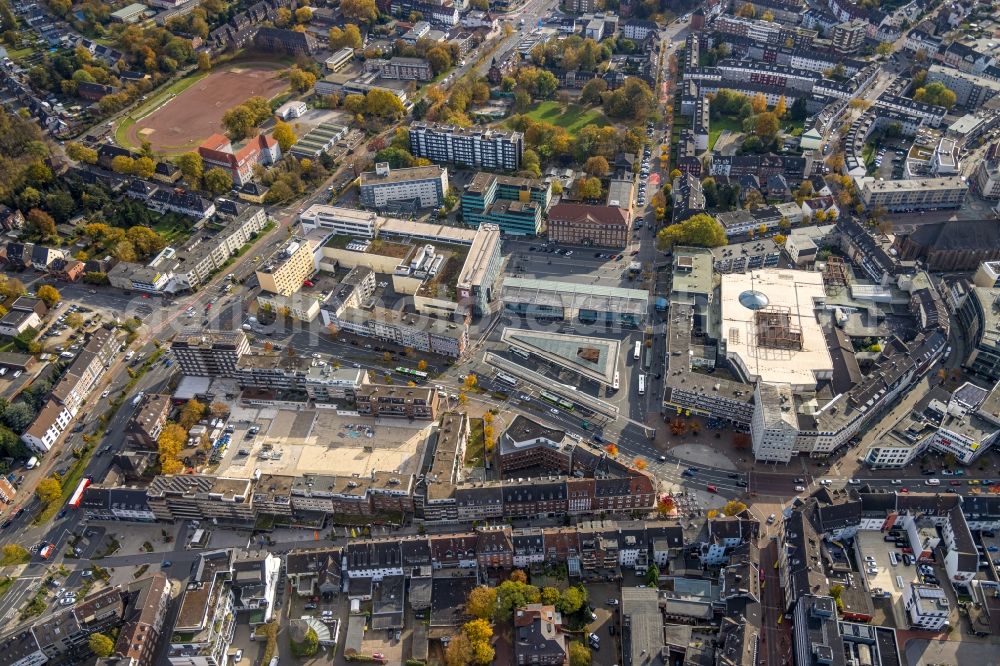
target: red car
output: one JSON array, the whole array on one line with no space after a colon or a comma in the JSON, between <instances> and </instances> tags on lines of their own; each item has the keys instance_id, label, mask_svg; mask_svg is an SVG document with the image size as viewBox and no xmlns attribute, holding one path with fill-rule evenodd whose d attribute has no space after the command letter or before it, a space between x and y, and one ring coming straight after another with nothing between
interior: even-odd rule
<instances>
[{"instance_id":1,"label":"red car","mask_svg":"<svg viewBox=\"0 0 1000 666\"><path fill-rule=\"evenodd\" d=\"M212 307L212 303L208 303L206 306L206 311L211 309Z\"/></svg>"},{"instance_id":2,"label":"red car","mask_svg":"<svg viewBox=\"0 0 1000 666\"><path fill-rule=\"evenodd\" d=\"M717 487L714 485L710 484L706 486L706 490L709 492L713 493L717 493Z\"/></svg>"},{"instance_id":3,"label":"red car","mask_svg":"<svg viewBox=\"0 0 1000 666\"><path fill-rule=\"evenodd\" d=\"M954 486L961 486L962 484L962 482L958 480L952 480L949 485Z\"/></svg>"}]
</instances>

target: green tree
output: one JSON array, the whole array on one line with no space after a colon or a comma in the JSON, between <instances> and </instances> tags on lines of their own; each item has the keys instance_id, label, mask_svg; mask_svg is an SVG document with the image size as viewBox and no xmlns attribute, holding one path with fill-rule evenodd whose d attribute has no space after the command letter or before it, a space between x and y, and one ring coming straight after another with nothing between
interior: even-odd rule
<instances>
[{"instance_id":1,"label":"green tree","mask_svg":"<svg viewBox=\"0 0 1000 666\"><path fill-rule=\"evenodd\" d=\"M579 199L596 199L600 198L602 191L602 187L600 179L593 177L588 178L580 178L575 183L576 194Z\"/></svg>"},{"instance_id":2,"label":"green tree","mask_svg":"<svg viewBox=\"0 0 1000 666\"><path fill-rule=\"evenodd\" d=\"M537 587L525 583L510 580L502 582L497 589L497 602L496 617L497 621L509 621L515 609L522 606L540 601L540 592Z\"/></svg>"},{"instance_id":3,"label":"green tree","mask_svg":"<svg viewBox=\"0 0 1000 666\"><path fill-rule=\"evenodd\" d=\"M61 300L61 294L56 288L50 285L41 285L36 292L37 297L45 303L47 307L52 308Z\"/></svg>"},{"instance_id":4,"label":"green tree","mask_svg":"<svg viewBox=\"0 0 1000 666\"><path fill-rule=\"evenodd\" d=\"M583 643L578 641L574 641L569 644L568 650L570 666L591 666L591 650Z\"/></svg>"},{"instance_id":5,"label":"green tree","mask_svg":"<svg viewBox=\"0 0 1000 666\"><path fill-rule=\"evenodd\" d=\"M313 86L316 85L316 75L303 69L300 69L297 65L288 70L288 84L295 90L299 92L305 92L312 89Z\"/></svg>"},{"instance_id":6,"label":"green tree","mask_svg":"<svg viewBox=\"0 0 1000 666\"><path fill-rule=\"evenodd\" d=\"M226 171L219 167L213 167L206 172L204 176L204 186L210 192L217 195L228 191L232 188L233 184L232 178Z\"/></svg>"},{"instance_id":7,"label":"green tree","mask_svg":"<svg viewBox=\"0 0 1000 666\"><path fill-rule=\"evenodd\" d=\"M660 572L658 566L654 563L647 569L645 581L648 587L655 588L659 587L659 578Z\"/></svg>"},{"instance_id":8,"label":"green tree","mask_svg":"<svg viewBox=\"0 0 1000 666\"><path fill-rule=\"evenodd\" d=\"M90 649L97 657L102 658L110 657L114 650L114 641L107 636L101 633L96 633L89 636L88 643Z\"/></svg>"},{"instance_id":9,"label":"green tree","mask_svg":"<svg viewBox=\"0 0 1000 666\"><path fill-rule=\"evenodd\" d=\"M203 160L199 153L195 152L188 152L177 156L174 160L175 164L180 170L184 177L196 187L201 180L203 173Z\"/></svg>"},{"instance_id":10,"label":"green tree","mask_svg":"<svg viewBox=\"0 0 1000 666\"><path fill-rule=\"evenodd\" d=\"M30 553L22 546L18 544L7 544L2 547L2 561L0 561L0 566L6 566L30 562Z\"/></svg>"},{"instance_id":11,"label":"green tree","mask_svg":"<svg viewBox=\"0 0 1000 666\"><path fill-rule=\"evenodd\" d=\"M893 51L893 45L888 42L882 42L875 49L877 54L881 56L886 56L890 55Z\"/></svg>"},{"instance_id":12,"label":"green tree","mask_svg":"<svg viewBox=\"0 0 1000 666\"><path fill-rule=\"evenodd\" d=\"M934 81L916 89L914 96L914 100L930 104L941 106L949 109L955 105L957 99L955 93L939 81Z\"/></svg>"},{"instance_id":13,"label":"green tree","mask_svg":"<svg viewBox=\"0 0 1000 666\"><path fill-rule=\"evenodd\" d=\"M700 247L718 247L728 244L724 229L721 224L708 214L700 213L678 224L671 225L660 230L657 235L657 247L662 250L668 249L676 245L688 245Z\"/></svg>"},{"instance_id":14,"label":"green tree","mask_svg":"<svg viewBox=\"0 0 1000 666\"><path fill-rule=\"evenodd\" d=\"M237 140L244 139L255 125L255 121L252 110L245 105L239 105L225 112L222 119L223 124L226 128L228 133L232 139Z\"/></svg>"},{"instance_id":15,"label":"green tree","mask_svg":"<svg viewBox=\"0 0 1000 666\"><path fill-rule=\"evenodd\" d=\"M97 151L76 142L71 142L66 145L67 156L76 161L92 165L97 163L98 155Z\"/></svg>"},{"instance_id":16,"label":"green tree","mask_svg":"<svg viewBox=\"0 0 1000 666\"><path fill-rule=\"evenodd\" d=\"M587 593L584 587L577 585L578 586L569 587L561 592L557 607L560 612L567 614L571 614L575 613L581 609L587 601Z\"/></svg>"},{"instance_id":17,"label":"green tree","mask_svg":"<svg viewBox=\"0 0 1000 666\"><path fill-rule=\"evenodd\" d=\"M62 489L59 479L52 477L48 477L39 482L35 492L39 499L47 505L49 505L61 499Z\"/></svg>"},{"instance_id":18,"label":"green tree","mask_svg":"<svg viewBox=\"0 0 1000 666\"><path fill-rule=\"evenodd\" d=\"M143 156L134 160L132 174L140 178L147 179L151 178L155 171L155 163L151 158Z\"/></svg>"},{"instance_id":19,"label":"green tree","mask_svg":"<svg viewBox=\"0 0 1000 666\"><path fill-rule=\"evenodd\" d=\"M541 603L547 605L554 605L559 601L560 593L558 589L554 587L544 587L541 591Z\"/></svg>"},{"instance_id":20,"label":"green tree","mask_svg":"<svg viewBox=\"0 0 1000 666\"><path fill-rule=\"evenodd\" d=\"M606 158L598 155L588 158L584 166L584 171L592 176L603 177L609 173L610 167Z\"/></svg>"},{"instance_id":21,"label":"green tree","mask_svg":"<svg viewBox=\"0 0 1000 666\"><path fill-rule=\"evenodd\" d=\"M357 25L352 24L348 24L342 29L338 27L331 28L328 36L331 49L337 49L349 47L359 51L363 46L363 41Z\"/></svg>"},{"instance_id":22,"label":"green tree","mask_svg":"<svg viewBox=\"0 0 1000 666\"><path fill-rule=\"evenodd\" d=\"M486 586L477 586L471 590L466 602L466 610L469 615L475 618L486 619L492 618L496 608L497 594L497 589Z\"/></svg>"},{"instance_id":23,"label":"green tree","mask_svg":"<svg viewBox=\"0 0 1000 666\"><path fill-rule=\"evenodd\" d=\"M203 51L198 54L197 59L197 66L200 71L210 71L212 64L211 57L208 53Z\"/></svg>"},{"instance_id":24,"label":"green tree","mask_svg":"<svg viewBox=\"0 0 1000 666\"><path fill-rule=\"evenodd\" d=\"M54 219L46 212L36 208L31 209L26 217L26 230L30 236L43 239L57 238L57 231Z\"/></svg>"},{"instance_id":25,"label":"green tree","mask_svg":"<svg viewBox=\"0 0 1000 666\"><path fill-rule=\"evenodd\" d=\"M296 140L296 135L290 124L281 120L277 120L274 127L273 133L273 137L278 143L282 153L286 153L294 144Z\"/></svg>"},{"instance_id":26,"label":"green tree","mask_svg":"<svg viewBox=\"0 0 1000 666\"><path fill-rule=\"evenodd\" d=\"M428 50L425 57L430 64L432 69L435 74L439 74L446 71L451 68L452 64L451 56L446 48L442 47L435 47Z\"/></svg>"},{"instance_id":27,"label":"green tree","mask_svg":"<svg viewBox=\"0 0 1000 666\"><path fill-rule=\"evenodd\" d=\"M341 12L347 19L365 23L369 23L378 17L378 11L376 5L375 0L341 0L340 7Z\"/></svg>"},{"instance_id":28,"label":"green tree","mask_svg":"<svg viewBox=\"0 0 1000 666\"><path fill-rule=\"evenodd\" d=\"M399 98L393 93L387 90L375 88L369 91L364 97L365 103L365 108L368 114L385 118L397 118L401 117L405 114L405 110Z\"/></svg>"}]
</instances>

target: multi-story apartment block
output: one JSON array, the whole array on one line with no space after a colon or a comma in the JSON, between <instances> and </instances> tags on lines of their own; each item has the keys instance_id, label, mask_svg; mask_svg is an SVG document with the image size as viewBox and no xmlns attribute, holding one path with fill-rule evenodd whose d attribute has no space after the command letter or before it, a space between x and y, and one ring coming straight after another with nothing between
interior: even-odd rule
<instances>
[{"instance_id":1,"label":"multi-story apartment block","mask_svg":"<svg viewBox=\"0 0 1000 666\"><path fill-rule=\"evenodd\" d=\"M142 399L126 426L125 437L131 448L157 450L157 440L165 425L171 410L171 400L169 395L153 394L147 394Z\"/></svg>"},{"instance_id":2,"label":"multi-story apartment block","mask_svg":"<svg viewBox=\"0 0 1000 666\"><path fill-rule=\"evenodd\" d=\"M171 350L182 374L192 376L215 377L234 377L239 359L250 350L249 341L242 330L232 331L204 330L189 328L177 335L171 344Z\"/></svg>"},{"instance_id":3,"label":"multi-story apartment block","mask_svg":"<svg viewBox=\"0 0 1000 666\"><path fill-rule=\"evenodd\" d=\"M358 414L375 417L406 418L413 420L434 420L438 417L439 397L437 387L404 387L370 384L358 388L356 396Z\"/></svg>"},{"instance_id":4,"label":"multi-story apartment block","mask_svg":"<svg viewBox=\"0 0 1000 666\"><path fill-rule=\"evenodd\" d=\"M201 554L181 598L178 612L172 628L167 660L170 666L226 666L229 662L228 651L235 635L236 619L235 599L231 586L233 567L232 551L221 550Z\"/></svg>"},{"instance_id":5,"label":"multi-story apartment block","mask_svg":"<svg viewBox=\"0 0 1000 666\"><path fill-rule=\"evenodd\" d=\"M429 62L425 58L397 57L386 60L376 59L366 61L365 66L366 71L373 71L378 72L379 76L386 79L429 81L433 78L434 74Z\"/></svg>"},{"instance_id":6,"label":"multi-story apartment block","mask_svg":"<svg viewBox=\"0 0 1000 666\"><path fill-rule=\"evenodd\" d=\"M869 211L879 206L890 212L898 212L919 209L943 209L960 207L968 192L969 186L962 177L953 176L938 178L925 178L906 180L877 180L872 177L856 178L861 200Z\"/></svg>"},{"instance_id":7,"label":"multi-story apartment block","mask_svg":"<svg viewBox=\"0 0 1000 666\"><path fill-rule=\"evenodd\" d=\"M197 475L160 475L153 479L147 490L147 500L158 521L171 522L183 520L206 520L214 523L238 526L254 525L257 511L253 502L254 480Z\"/></svg>"},{"instance_id":8,"label":"multi-story apartment block","mask_svg":"<svg viewBox=\"0 0 1000 666\"><path fill-rule=\"evenodd\" d=\"M304 281L315 273L315 269L312 249L309 243L303 239L297 238L288 242L262 263L255 271L262 291L286 297L290 297L300 289Z\"/></svg>"},{"instance_id":9,"label":"multi-story apartment block","mask_svg":"<svg viewBox=\"0 0 1000 666\"><path fill-rule=\"evenodd\" d=\"M849 54L856 53L862 46L867 36L868 23L864 21L857 19L835 25L831 37L831 39L834 49L837 53L844 54Z\"/></svg>"},{"instance_id":10,"label":"multi-story apartment block","mask_svg":"<svg viewBox=\"0 0 1000 666\"><path fill-rule=\"evenodd\" d=\"M970 352L963 365L974 374L992 381L1000 381L1000 288L975 287L969 291L957 312L958 328L962 333Z\"/></svg>"},{"instance_id":11,"label":"multi-story apartment block","mask_svg":"<svg viewBox=\"0 0 1000 666\"><path fill-rule=\"evenodd\" d=\"M974 191L982 197L988 199L1000 199L1000 144L994 143L989 146L983 159L977 164L971 180Z\"/></svg>"},{"instance_id":12,"label":"multi-story apartment block","mask_svg":"<svg viewBox=\"0 0 1000 666\"><path fill-rule=\"evenodd\" d=\"M314 204L305 210L300 216L300 221L304 232L320 229L328 230L336 234L367 238L374 238L378 227L378 217L374 212L321 204Z\"/></svg>"},{"instance_id":13,"label":"multi-story apartment block","mask_svg":"<svg viewBox=\"0 0 1000 666\"><path fill-rule=\"evenodd\" d=\"M956 94L956 104L971 111L975 111L983 106L1000 92L1000 82L994 77L987 76L988 71L981 74L970 72L965 72L933 63L928 69L927 82L941 82Z\"/></svg>"},{"instance_id":14,"label":"multi-story apartment block","mask_svg":"<svg viewBox=\"0 0 1000 666\"><path fill-rule=\"evenodd\" d=\"M576 443L563 431L547 427L524 416L517 416L499 439L499 465L502 475L514 470L539 466L563 474L570 475L572 450Z\"/></svg>"},{"instance_id":15,"label":"multi-story apartment block","mask_svg":"<svg viewBox=\"0 0 1000 666\"><path fill-rule=\"evenodd\" d=\"M435 208L440 207L448 190L448 177L447 170L438 166L432 166L391 169L388 163L377 163L375 171L362 173L360 179L360 200L363 205L378 209L390 208L394 209L413 210L424 208Z\"/></svg>"},{"instance_id":16,"label":"multi-story apartment block","mask_svg":"<svg viewBox=\"0 0 1000 666\"><path fill-rule=\"evenodd\" d=\"M950 613L950 603L944 590L939 586L912 582L903 589L903 606L907 613L910 626L917 629L929 631L940 631L948 621Z\"/></svg>"},{"instance_id":17,"label":"multi-story apartment block","mask_svg":"<svg viewBox=\"0 0 1000 666\"><path fill-rule=\"evenodd\" d=\"M548 206L551 196L551 185L545 181L502 176L480 172L466 185L461 198L463 219L468 226L477 227L483 224L495 224L505 235L536 235L541 228L542 214Z\"/></svg>"},{"instance_id":18,"label":"multi-story apartment block","mask_svg":"<svg viewBox=\"0 0 1000 666\"><path fill-rule=\"evenodd\" d=\"M465 167L507 171L517 171L520 167L524 149L524 138L522 133L478 128L462 128L457 126L422 122L415 122L409 127L410 151L416 157L422 157L438 163L454 164Z\"/></svg>"}]
</instances>

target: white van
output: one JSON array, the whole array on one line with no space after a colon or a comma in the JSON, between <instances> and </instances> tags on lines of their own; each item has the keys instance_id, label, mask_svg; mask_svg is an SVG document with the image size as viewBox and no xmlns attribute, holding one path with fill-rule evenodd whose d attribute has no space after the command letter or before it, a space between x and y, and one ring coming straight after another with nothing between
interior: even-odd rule
<instances>
[{"instance_id":1,"label":"white van","mask_svg":"<svg viewBox=\"0 0 1000 666\"><path fill-rule=\"evenodd\" d=\"M935 478L930 478L925 481L925 485L930 486L939 486L940 484L941 483L939 479Z\"/></svg>"}]
</instances>

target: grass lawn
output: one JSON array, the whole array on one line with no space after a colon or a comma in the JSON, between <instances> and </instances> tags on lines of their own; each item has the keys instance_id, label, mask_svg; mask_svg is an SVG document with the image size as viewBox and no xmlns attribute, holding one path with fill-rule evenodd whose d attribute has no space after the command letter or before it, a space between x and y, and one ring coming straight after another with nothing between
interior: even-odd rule
<instances>
[{"instance_id":1,"label":"grass lawn","mask_svg":"<svg viewBox=\"0 0 1000 666\"><path fill-rule=\"evenodd\" d=\"M719 137L723 131L728 130L735 132L742 132L742 122L737 119L723 118L711 120L709 140L708 146L709 150L713 150L716 143Z\"/></svg>"},{"instance_id":2,"label":"grass lawn","mask_svg":"<svg viewBox=\"0 0 1000 666\"><path fill-rule=\"evenodd\" d=\"M155 224L153 228L168 244L180 240L186 239L190 234L190 229L175 219L163 218Z\"/></svg>"},{"instance_id":3,"label":"grass lawn","mask_svg":"<svg viewBox=\"0 0 1000 666\"><path fill-rule=\"evenodd\" d=\"M466 450L464 464L469 467L478 467L484 465L485 445L484 431L483 429L484 423L482 419L474 418L470 420L470 434Z\"/></svg>"},{"instance_id":4,"label":"grass lawn","mask_svg":"<svg viewBox=\"0 0 1000 666\"><path fill-rule=\"evenodd\" d=\"M570 134L574 134L584 126L592 124L599 126L610 124L601 112L574 104L564 107L556 101L543 101L525 114L537 121L544 121L565 128Z\"/></svg>"}]
</instances>

